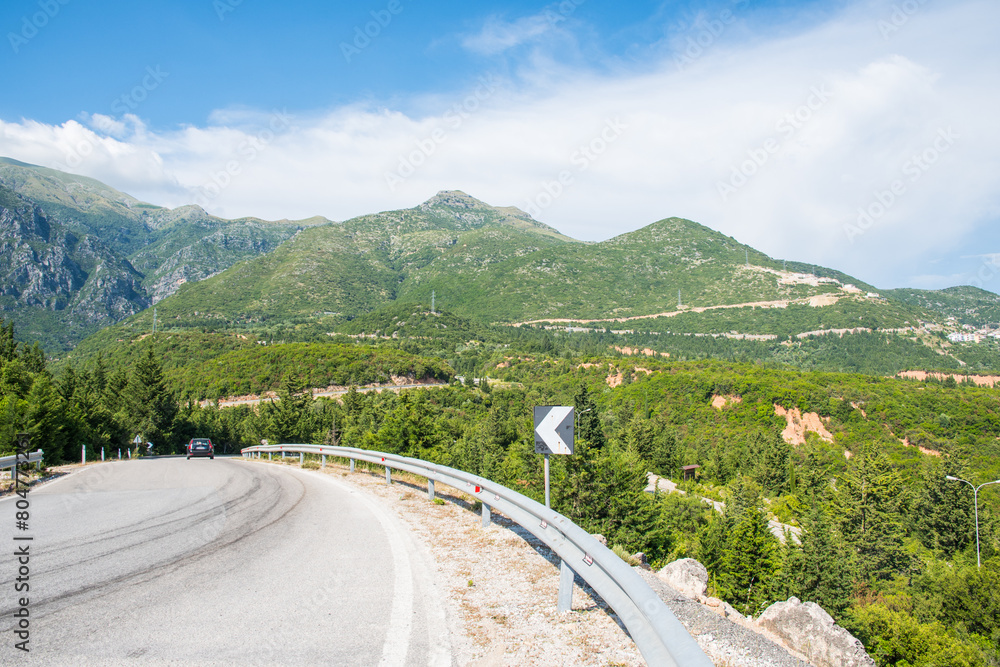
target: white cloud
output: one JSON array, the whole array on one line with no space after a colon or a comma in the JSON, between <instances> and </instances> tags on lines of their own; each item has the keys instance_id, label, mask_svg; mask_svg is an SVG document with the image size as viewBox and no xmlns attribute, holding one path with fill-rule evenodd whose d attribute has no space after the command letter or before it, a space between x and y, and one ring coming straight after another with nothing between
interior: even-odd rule
<instances>
[{"instance_id":1,"label":"white cloud","mask_svg":"<svg viewBox=\"0 0 1000 667\"><path fill-rule=\"evenodd\" d=\"M494 55L540 37L554 28L554 24L543 13L527 17L513 21L507 21L497 16L493 16L488 19L480 32L466 37L462 40L462 46L473 52L485 55Z\"/></svg>"},{"instance_id":2,"label":"white cloud","mask_svg":"<svg viewBox=\"0 0 1000 667\"><path fill-rule=\"evenodd\" d=\"M175 206L196 201L218 215L302 218L318 214L334 219L417 204L442 189L461 189L492 204L534 207L536 217L579 239L601 240L671 215L689 217L776 256L832 266L884 287L931 281L927 258L980 251L975 239L1000 218L1000 136L993 111L1000 107L1000 48L992 29L1000 19L1000 6L988 1L922 5L902 21L893 17L893 3L852 5L835 18L781 39L713 42L682 68L669 53L654 67L611 76L561 68L506 83L487 78L453 95L426 99L414 106L438 111L414 117L390 109L349 106L310 116L274 111L222 110L206 126L154 132L136 118L92 117L55 126L30 121L0 122L0 154L91 176L153 203ZM492 22L465 46L490 54L536 38L550 29L536 17L512 23ZM616 121L625 128L611 139L607 123Z\"/></svg>"}]
</instances>

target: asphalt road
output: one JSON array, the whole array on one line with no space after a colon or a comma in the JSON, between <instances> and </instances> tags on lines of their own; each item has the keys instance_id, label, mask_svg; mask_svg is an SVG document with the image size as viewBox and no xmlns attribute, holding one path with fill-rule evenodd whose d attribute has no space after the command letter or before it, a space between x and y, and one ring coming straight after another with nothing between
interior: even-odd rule
<instances>
[{"instance_id":1,"label":"asphalt road","mask_svg":"<svg viewBox=\"0 0 1000 667\"><path fill-rule=\"evenodd\" d=\"M125 664L182 665L393 665L442 667L454 664L444 605L425 554L402 524L372 498L329 475L240 460L163 458L108 463L90 467L29 492L30 530L15 530L15 497L0 502L0 664L91 665ZM30 655L15 649L14 614L21 596L29 596ZM15 593L19 565L13 551L30 543L30 593ZM30 542L12 540L15 535L34 537Z\"/></svg>"}]
</instances>

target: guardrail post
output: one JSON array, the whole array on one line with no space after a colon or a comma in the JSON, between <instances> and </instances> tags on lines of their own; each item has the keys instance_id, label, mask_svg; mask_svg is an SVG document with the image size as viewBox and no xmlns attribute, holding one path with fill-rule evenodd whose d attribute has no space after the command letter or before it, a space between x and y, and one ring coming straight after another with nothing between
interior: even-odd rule
<instances>
[{"instance_id":1,"label":"guardrail post","mask_svg":"<svg viewBox=\"0 0 1000 667\"><path fill-rule=\"evenodd\" d=\"M355 472L355 463L356 463L355 459L350 459L350 464L349 468L351 473Z\"/></svg>"},{"instance_id":2,"label":"guardrail post","mask_svg":"<svg viewBox=\"0 0 1000 667\"><path fill-rule=\"evenodd\" d=\"M435 483L433 479L428 478L428 499L433 501L435 497Z\"/></svg>"},{"instance_id":3,"label":"guardrail post","mask_svg":"<svg viewBox=\"0 0 1000 667\"><path fill-rule=\"evenodd\" d=\"M482 503L482 525L484 528L489 527L491 520L491 510L489 505Z\"/></svg>"},{"instance_id":4,"label":"guardrail post","mask_svg":"<svg viewBox=\"0 0 1000 667\"><path fill-rule=\"evenodd\" d=\"M391 476L391 470L389 466L385 466L385 475L387 484L391 484L392 483Z\"/></svg>"},{"instance_id":5,"label":"guardrail post","mask_svg":"<svg viewBox=\"0 0 1000 667\"><path fill-rule=\"evenodd\" d=\"M300 452L300 464L299 462L300 467L302 467L304 460L304 453Z\"/></svg>"},{"instance_id":6,"label":"guardrail post","mask_svg":"<svg viewBox=\"0 0 1000 667\"><path fill-rule=\"evenodd\" d=\"M43 450L39 449L38 451L39 455L39 459L36 463L36 470L40 471L42 466L43 454Z\"/></svg>"},{"instance_id":7,"label":"guardrail post","mask_svg":"<svg viewBox=\"0 0 1000 667\"><path fill-rule=\"evenodd\" d=\"M268 460L271 461L272 459L272 453L270 452L268 452Z\"/></svg>"},{"instance_id":8,"label":"guardrail post","mask_svg":"<svg viewBox=\"0 0 1000 667\"><path fill-rule=\"evenodd\" d=\"M84 444L81 449L81 463L84 464L86 463L86 447Z\"/></svg>"},{"instance_id":9,"label":"guardrail post","mask_svg":"<svg viewBox=\"0 0 1000 667\"><path fill-rule=\"evenodd\" d=\"M558 612L564 612L571 611L572 605L572 596L575 573L566 562L562 559L560 569L560 582L557 605Z\"/></svg>"},{"instance_id":10,"label":"guardrail post","mask_svg":"<svg viewBox=\"0 0 1000 667\"><path fill-rule=\"evenodd\" d=\"M321 468L325 468L326 462L326 455L324 454L322 455Z\"/></svg>"}]
</instances>

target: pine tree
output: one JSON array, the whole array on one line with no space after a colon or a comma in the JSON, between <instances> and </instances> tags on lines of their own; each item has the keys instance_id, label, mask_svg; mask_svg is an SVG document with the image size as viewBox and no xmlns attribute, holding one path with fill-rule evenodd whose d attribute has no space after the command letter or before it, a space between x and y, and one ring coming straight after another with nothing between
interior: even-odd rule
<instances>
[{"instance_id":1,"label":"pine tree","mask_svg":"<svg viewBox=\"0 0 1000 667\"><path fill-rule=\"evenodd\" d=\"M173 396L167 389L159 359L155 357L151 346L134 365L124 388L124 410L118 412L119 419L132 434L140 436L163 452L168 450L174 420L178 407Z\"/></svg>"},{"instance_id":2,"label":"pine tree","mask_svg":"<svg viewBox=\"0 0 1000 667\"><path fill-rule=\"evenodd\" d=\"M307 440L313 429L308 417L312 399L310 392L305 389L305 382L291 374L286 374L278 392L279 401L266 404L261 408L261 415L267 425L266 438L273 443L302 443Z\"/></svg>"},{"instance_id":3,"label":"pine tree","mask_svg":"<svg viewBox=\"0 0 1000 667\"><path fill-rule=\"evenodd\" d=\"M36 376L27 400L27 429L36 443L44 443L45 457L51 461L63 461L66 436L65 411L65 403L47 375L43 373Z\"/></svg>"},{"instance_id":4,"label":"pine tree","mask_svg":"<svg viewBox=\"0 0 1000 667\"><path fill-rule=\"evenodd\" d=\"M839 481L833 504L835 514L839 519L840 530L856 554L861 577L868 581L888 580L907 569L910 561L903 548L905 533L903 522L906 504L905 490L900 473L892 467L884 452L867 450L853 458L853 464Z\"/></svg>"},{"instance_id":5,"label":"pine tree","mask_svg":"<svg viewBox=\"0 0 1000 667\"><path fill-rule=\"evenodd\" d=\"M16 440L18 432L23 432L26 426L26 419L25 415L27 406L26 401L11 393L0 393L0 455L4 456L12 454L16 451Z\"/></svg>"},{"instance_id":6,"label":"pine tree","mask_svg":"<svg viewBox=\"0 0 1000 667\"><path fill-rule=\"evenodd\" d=\"M14 336L14 325L12 321L5 325L0 318L0 369L5 363L14 359L17 355L18 345Z\"/></svg>"},{"instance_id":7,"label":"pine tree","mask_svg":"<svg viewBox=\"0 0 1000 667\"><path fill-rule=\"evenodd\" d=\"M835 617L840 617L850 604L853 587L849 548L822 507L814 506L805 523L800 548L789 544L790 557L786 563L792 593L804 601L813 601Z\"/></svg>"},{"instance_id":8,"label":"pine tree","mask_svg":"<svg viewBox=\"0 0 1000 667\"><path fill-rule=\"evenodd\" d=\"M456 463L459 469L494 480L498 479L505 452L502 444L503 436L499 422L498 412L494 406L487 414L485 418L472 425L460 439L456 445Z\"/></svg>"},{"instance_id":9,"label":"pine tree","mask_svg":"<svg viewBox=\"0 0 1000 667\"><path fill-rule=\"evenodd\" d=\"M760 509L754 508L745 513L727 536L727 545L721 561L721 570L718 580L723 597L745 615L756 615L772 601L771 584L778 569L777 540L769 531L766 517Z\"/></svg>"},{"instance_id":10,"label":"pine tree","mask_svg":"<svg viewBox=\"0 0 1000 667\"><path fill-rule=\"evenodd\" d=\"M594 448L599 450L605 446L605 438L597 407L592 395L584 383L581 383L578 391L574 398L574 406L577 423L576 430L578 438L585 440Z\"/></svg>"},{"instance_id":11,"label":"pine tree","mask_svg":"<svg viewBox=\"0 0 1000 667\"><path fill-rule=\"evenodd\" d=\"M669 536L665 527L658 519L658 510L650 495L644 491L647 484L646 467L642 459L633 451L609 447L598 453L574 489L578 496L576 508L579 513L578 519L589 531L603 534L611 544L617 544L631 551L643 551L651 558L663 557L669 550Z\"/></svg>"},{"instance_id":12,"label":"pine tree","mask_svg":"<svg viewBox=\"0 0 1000 667\"><path fill-rule=\"evenodd\" d=\"M924 546L940 551L946 558L950 558L974 541L974 523L973 494L968 485L946 480L946 475L962 477L963 472L953 460L942 461L934 459L925 462L921 477L921 482L914 505L914 521L917 534Z\"/></svg>"},{"instance_id":13,"label":"pine tree","mask_svg":"<svg viewBox=\"0 0 1000 667\"><path fill-rule=\"evenodd\" d=\"M758 435L754 438L753 445L755 456L755 461L752 473L754 479L759 484L771 495L778 495L787 487L790 455L790 445L783 440L778 434L772 433L765 435Z\"/></svg>"},{"instance_id":14,"label":"pine tree","mask_svg":"<svg viewBox=\"0 0 1000 667\"><path fill-rule=\"evenodd\" d=\"M59 377L58 390L61 396L67 401L71 400L73 395L76 391L80 381L73 367L67 365Z\"/></svg>"},{"instance_id":15,"label":"pine tree","mask_svg":"<svg viewBox=\"0 0 1000 667\"><path fill-rule=\"evenodd\" d=\"M45 355L38 342L36 342L30 347L26 347L22 346L21 351L21 358L29 372L35 374L45 372L46 366Z\"/></svg>"},{"instance_id":16,"label":"pine tree","mask_svg":"<svg viewBox=\"0 0 1000 667\"><path fill-rule=\"evenodd\" d=\"M722 597L744 614L755 615L774 599L772 588L779 568L778 545L777 540L769 530L766 516L761 507L760 488L748 478L738 478L731 486L725 510L725 524L726 528L724 546L715 571L718 591Z\"/></svg>"}]
</instances>

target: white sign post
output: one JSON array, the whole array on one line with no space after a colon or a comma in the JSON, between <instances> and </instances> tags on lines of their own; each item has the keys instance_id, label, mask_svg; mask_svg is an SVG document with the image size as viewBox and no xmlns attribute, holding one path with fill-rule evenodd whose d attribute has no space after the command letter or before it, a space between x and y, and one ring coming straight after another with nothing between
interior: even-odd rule
<instances>
[{"instance_id":1,"label":"white sign post","mask_svg":"<svg viewBox=\"0 0 1000 667\"><path fill-rule=\"evenodd\" d=\"M572 455L574 447L574 406L534 406L534 426L535 452L544 454L545 507L550 507L549 458L549 454Z\"/></svg>"}]
</instances>

